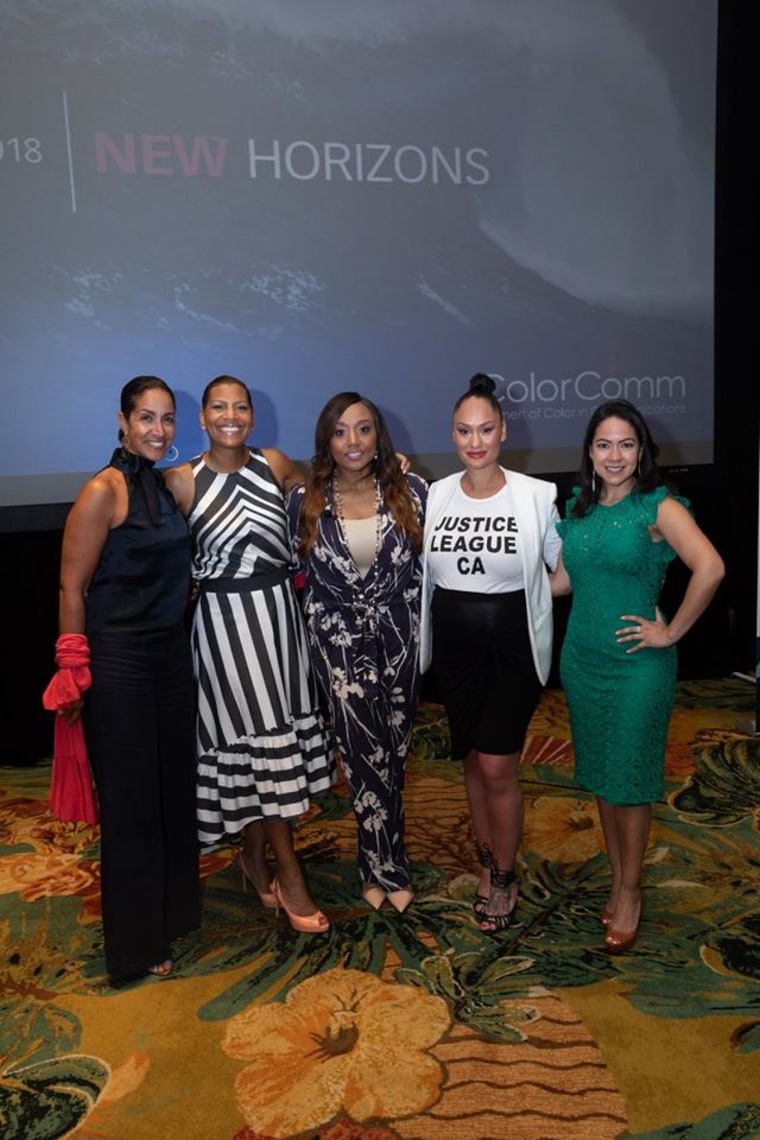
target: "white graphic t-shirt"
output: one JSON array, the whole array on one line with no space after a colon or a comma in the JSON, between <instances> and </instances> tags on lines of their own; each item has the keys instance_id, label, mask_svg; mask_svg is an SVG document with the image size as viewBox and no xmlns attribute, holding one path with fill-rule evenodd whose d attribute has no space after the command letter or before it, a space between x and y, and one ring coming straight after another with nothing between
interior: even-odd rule
<instances>
[{"instance_id":1,"label":"white graphic t-shirt","mask_svg":"<svg viewBox=\"0 0 760 1140\"><path fill-rule=\"evenodd\" d=\"M447 511L437 520L426 558L434 585L446 589L482 593L506 593L524 589L524 579L520 549L520 535L508 482L495 494L487 499L473 499L465 494L460 485L448 504Z\"/></svg>"}]
</instances>

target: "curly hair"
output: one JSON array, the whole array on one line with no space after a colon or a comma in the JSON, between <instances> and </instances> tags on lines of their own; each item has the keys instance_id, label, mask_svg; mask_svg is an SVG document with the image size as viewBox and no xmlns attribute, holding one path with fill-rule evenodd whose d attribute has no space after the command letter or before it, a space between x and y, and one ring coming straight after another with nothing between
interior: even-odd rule
<instances>
[{"instance_id":1,"label":"curly hair","mask_svg":"<svg viewBox=\"0 0 760 1140\"><path fill-rule=\"evenodd\" d=\"M647 493L665 482L657 462L659 450L643 417L635 405L624 399L614 399L606 402L596 408L589 420L584 438L578 481L580 491L573 505L572 512L574 517L583 517L592 505L598 502L601 488L595 485L594 472L590 452L597 429L604 420L613 417L623 420L631 427L639 445L640 456L634 493Z\"/></svg>"},{"instance_id":2,"label":"curly hair","mask_svg":"<svg viewBox=\"0 0 760 1140\"><path fill-rule=\"evenodd\" d=\"M422 531L415 502L395 452L382 414L373 402L355 391L337 393L329 400L320 413L315 430L315 450L305 482L305 490L300 519L300 540L297 551L302 560L307 560L316 540L317 523L328 502L332 500L332 479L336 466L330 448L336 425L346 410L354 404L361 403L367 408L373 419L376 432L376 452L372 462L373 475L377 479L385 508L391 514L395 528L406 535L415 554L419 553L422 547Z\"/></svg>"}]
</instances>

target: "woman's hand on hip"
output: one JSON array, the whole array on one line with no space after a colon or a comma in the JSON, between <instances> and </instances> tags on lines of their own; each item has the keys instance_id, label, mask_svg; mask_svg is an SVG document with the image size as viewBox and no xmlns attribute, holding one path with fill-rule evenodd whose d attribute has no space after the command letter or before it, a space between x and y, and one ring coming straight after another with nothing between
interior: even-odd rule
<instances>
[{"instance_id":1,"label":"woman's hand on hip","mask_svg":"<svg viewBox=\"0 0 760 1140\"><path fill-rule=\"evenodd\" d=\"M645 648L668 648L673 644L668 627L659 608L655 607L656 620L650 620L637 615L621 615L621 620L631 624L616 631L616 639L619 644L633 643L626 653L634 653Z\"/></svg>"}]
</instances>

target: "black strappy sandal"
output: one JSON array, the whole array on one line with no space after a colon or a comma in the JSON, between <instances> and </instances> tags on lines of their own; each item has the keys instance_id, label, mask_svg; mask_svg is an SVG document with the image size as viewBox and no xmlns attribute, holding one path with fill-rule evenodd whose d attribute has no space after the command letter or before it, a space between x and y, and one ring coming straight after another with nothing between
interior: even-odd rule
<instances>
[{"instance_id":1,"label":"black strappy sandal","mask_svg":"<svg viewBox=\"0 0 760 1140\"><path fill-rule=\"evenodd\" d=\"M476 921L480 921L486 912L489 900L489 896L476 892L473 899L473 909ZM490 871L493 866L493 862L492 853L488 844L483 844L477 845L477 852L480 866Z\"/></svg>"},{"instance_id":2,"label":"black strappy sandal","mask_svg":"<svg viewBox=\"0 0 760 1140\"><path fill-rule=\"evenodd\" d=\"M510 926L514 918L517 905L517 893L511 909L505 914L494 915L487 912L480 915L480 928L484 933L495 934L502 932ZM496 864L492 862L490 874L491 882L491 896L489 904L496 891L506 895L510 887L517 882L517 876L514 869L501 871Z\"/></svg>"}]
</instances>

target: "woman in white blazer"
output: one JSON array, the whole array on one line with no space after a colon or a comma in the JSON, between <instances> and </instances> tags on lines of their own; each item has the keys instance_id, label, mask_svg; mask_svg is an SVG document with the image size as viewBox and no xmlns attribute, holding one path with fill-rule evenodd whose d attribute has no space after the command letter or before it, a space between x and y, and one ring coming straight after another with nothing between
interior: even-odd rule
<instances>
[{"instance_id":1,"label":"woman in white blazer","mask_svg":"<svg viewBox=\"0 0 760 1140\"><path fill-rule=\"evenodd\" d=\"M494 934L509 927L517 902L516 856L522 830L522 796L517 772L527 728L550 672L552 645L552 599L547 568L556 568L561 545L555 526L558 519L555 484L502 468L499 459L507 428L491 377L478 372L453 409L453 441L464 470L433 483L430 487L424 533L424 563L421 638L421 670L431 666L450 727L452 760L462 761L471 820L481 866L479 887L474 900L475 917L483 931Z\"/></svg>"}]
</instances>

